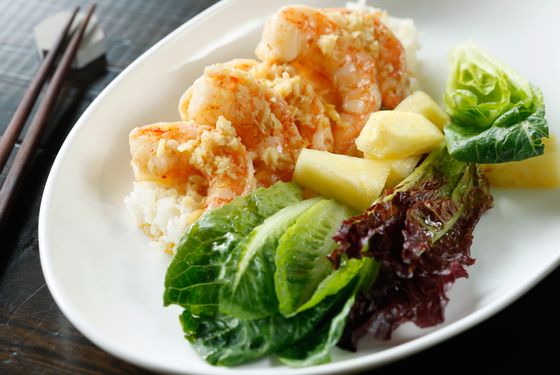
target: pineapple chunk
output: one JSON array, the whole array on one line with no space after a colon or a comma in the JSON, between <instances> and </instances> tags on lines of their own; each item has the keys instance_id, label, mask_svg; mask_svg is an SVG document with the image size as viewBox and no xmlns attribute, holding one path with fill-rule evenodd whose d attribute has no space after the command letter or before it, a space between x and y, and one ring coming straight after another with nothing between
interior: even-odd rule
<instances>
[{"instance_id":1,"label":"pineapple chunk","mask_svg":"<svg viewBox=\"0 0 560 375\"><path fill-rule=\"evenodd\" d=\"M444 139L443 133L432 123L420 114L395 111L379 111L371 114L365 126L356 140L356 145L359 150L378 159L398 159L427 153L438 147L442 143Z\"/></svg>"},{"instance_id":2,"label":"pineapple chunk","mask_svg":"<svg viewBox=\"0 0 560 375\"><path fill-rule=\"evenodd\" d=\"M421 156L411 156L406 158L398 159L390 159L378 160L387 164L390 170L385 186L387 188L391 188L395 186L399 183L411 173L419 162ZM365 153L364 158L372 160L377 160L376 158Z\"/></svg>"},{"instance_id":3,"label":"pineapple chunk","mask_svg":"<svg viewBox=\"0 0 560 375\"><path fill-rule=\"evenodd\" d=\"M333 198L360 210L367 209L381 193L384 187L390 168L382 162L309 149L302 149L296 164L293 179L296 183L321 195Z\"/></svg>"},{"instance_id":4,"label":"pineapple chunk","mask_svg":"<svg viewBox=\"0 0 560 375\"><path fill-rule=\"evenodd\" d=\"M496 187L515 188L560 188L560 152L554 136L543 140L545 147L544 154L540 156L520 161L495 164L490 164L482 165L482 169L488 178L490 184Z\"/></svg>"},{"instance_id":5,"label":"pineapple chunk","mask_svg":"<svg viewBox=\"0 0 560 375\"><path fill-rule=\"evenodd\" d=\"M396 111L407 112L411 112L421 114L442 130L445 125L450 122L450 118L429 95L421 91L416 91L404 99L395 109Z\"/></svg>"}]
</instances>

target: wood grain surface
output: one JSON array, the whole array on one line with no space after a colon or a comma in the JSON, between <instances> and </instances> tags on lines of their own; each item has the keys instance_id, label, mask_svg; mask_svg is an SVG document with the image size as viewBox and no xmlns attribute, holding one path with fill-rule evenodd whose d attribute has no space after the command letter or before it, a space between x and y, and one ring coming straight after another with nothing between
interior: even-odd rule
<instances>
[{"instance_id":1,"label":"wood grain surface","mask_svg":"<svg viewBox=\"0 0 560 375\"><path fill-rule=\"evenodd\" d=\"M37 224L41 194L54 157L67 134L81 114L106 85L140 54L171 31L204 9L213 4L214 0L96 0L98 17L107 37L107 55L80 71L72 72L53 115L32 167L32 177L27 180L17 202L17 209L6 228L0 228L0 374L139 374L148 372L111 356L93 345L76 330L58 309L49 292L42 275L38 251ZM560 271L556 270L519 301L486 322L442 344L399 362L371 371L376 374L479 372L512 372L527 367L537 374L560 373L557 356L560 327L557 303ZM2 133L39 64L32 37L32 28L47 15L88 3L74 0L0 0L0 133ZM3 170L0 180L6 175Z\"/></svg>"}]
</instances>

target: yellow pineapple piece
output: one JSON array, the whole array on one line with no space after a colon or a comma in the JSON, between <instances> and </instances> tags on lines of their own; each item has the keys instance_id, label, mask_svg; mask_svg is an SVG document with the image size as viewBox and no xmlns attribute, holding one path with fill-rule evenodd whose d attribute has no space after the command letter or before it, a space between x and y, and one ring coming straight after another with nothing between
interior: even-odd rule
<instances>
[{"instance_id":1,"label":"yellow pineapple piece","mask_svg":"<svg viewBox=\"0 0 560 375\"><path fill-rule=\"evenodd\" d=\"M359 150L378 159L397 159L424 154L429 152L436 148L443 142L444 138L443 134L440 129L420 114L395 111L379 111L371 114L365 126L356 140L356 145Z\"/></svg>"},{"instance_id":2,"label":"yellow pineapple piece","mask_svg":"<svg viewBox=\"0 0 560 375\"><path fill-rule=\"evenodd\" d=\"M550 138L542 140L545 146L544 154L539 156L520 161L495 164L486 164L481 166L491 185L496 187L513 188L560 188L560 150L557 145L555 137L551 136Z\"/></svg>"},{"instance_id":3,"label":"yellow pineapple piece","mask_svg":"<svg viewBox=\"0 0 560 375\"><path fill-rule=\"evenodd\" d=\"M417 165L421 157L422 156L411 156L406 158L398 159L384 159L379 161L386 163L389 167L390 171L385 184L385 188L390 188L395 186L399 183L411 173ZM364 158L372 160L377 160L372 155L365 154Z\"/></svg>"},{"instance_id":4,"label":"yellow pineapple piece","mask_svg":"<svg viewBox=\"0 0 560 375\"><path fill-rule=\"evenodd\" d=\"M419 113L435 124L441 131L445 125L450 122L450 118L432 98L427 94L421 91L416 91L404 99L395 109L397 111Z\"/></svg>"},{"instance_id":5,"label":"yellow pineapple piece","mask_svg":"<svg viewBox=\"0 0 560 375\"><path fill-rule=\"evenodd\" d=\"M388 164L378 161L342 155L334 154L328 152L308 149L303 149L300 154L295 167L293 181L300 185L321 195L332 198L349 205L359 210L363 210L369 207L374 200L380 195L384 187L389 171Z\"/></svg>"}]
</instances>

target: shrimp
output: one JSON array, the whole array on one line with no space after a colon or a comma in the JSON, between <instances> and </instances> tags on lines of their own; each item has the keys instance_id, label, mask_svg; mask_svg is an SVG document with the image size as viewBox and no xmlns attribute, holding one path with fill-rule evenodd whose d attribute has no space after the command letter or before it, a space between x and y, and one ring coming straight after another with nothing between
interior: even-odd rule
<instances>
[{"instance_id":1,"label":"shrimp","mask_svg":"<svg viewBox=\"0 0 560 375\"><path fill-rule=\"evenodd\" d=\"M249 72L257 79L269 87L281 98L287 103L290 111L294 116L295 123L305 143L304 147L332 152L334 143L332 131L335 122L339 120L339 116L334 106L328 103L316 92L311 84L302 77L298 73L292 66L284 64L280 65L262 63L254 65Z\"/></svg>"},{"instance_id":2,"label":"shrimp","mask_svg":"<svg viewBox=\"0 0 560 375\"><path fill-rule=\"evenodd\" d=\"M408 73L406 65L404 48L398 39L378 18L374 18L375 28L375 38L378 42L379 46L379 52L377 60L378 70L378 77L382 99L382 107L385 109L393 109L408 95L410 90Z\"/></svg>"},{"instance_id":3,"label":"shrimp","mask_svg":"<svg viewBox=\"0 0 560 375\"><path fill-rule=\"evenodd\" d=\"M403 48L398 40L378 19L374 13L366 11L354 11L343 9L333 9L319 10L304 6L288 6L283 8L267 21L262 38L256 50L257 56L265 62L278 64L287 63L294 67L306 79L313 84L316 91L320 94L340 112L341 120L335 122L333 129L335 152L351 154L356 153L354 142L370 113L383 108L391 109L408 93L408 78L406 71Z\"/></svg>"},{"instance_id":4,"label":"shrimp","mask_svg":"<svg viewBox=\"0 0 560 375\"><path fill-rule=\"evenodd\" d=\"M246 60L235 60L229 63L212 65L206 68L203 75L185 93L180 100L179 111L183 120L193 120L199 123L214 123L219 116L223 115L231 121L240 139L252 156L257 180L262 186L269 186L280 180L286 181L291 179L295 163L304 142L295 123L293 115L287 103L268 87L254 78L248 71L254 65Z\"/></svg>"},{"instance_id":5,"label":"shrimp","mask_svg":"<svg viewBox=\"0 0 560 375\"><path fill-rule=\"evenodd\" d=\"M199 195L205 197L203 206L207 209L219 207L229 202L237 196L246 194L256 188L253 166L249 154L236 133L230 122L223 117L219 117L214 127L189 121L166 123L157 123L136 128L129 135L130 150L132 157L131 162L136 181L153 181L175 189L182 194Z\"/></svg>"}]
</instances>

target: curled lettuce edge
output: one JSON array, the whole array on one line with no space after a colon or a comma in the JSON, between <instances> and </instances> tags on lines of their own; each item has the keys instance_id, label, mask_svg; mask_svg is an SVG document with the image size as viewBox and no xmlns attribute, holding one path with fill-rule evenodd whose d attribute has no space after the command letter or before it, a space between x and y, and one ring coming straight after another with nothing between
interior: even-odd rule
<instances>
[{"instance_id":1,"label":"curled lettuce edge","mask_svg":"<svg viewBox=\"0 0 560 375\"><path fill-rule=\"evenodd\" d=\"M393 190L389 190L362 214L347 220L342 224L335 238L339 246L331 255L331 259L336 266L341 259L372 257L380 264L379 276L369 290L357 294L356 301L350 312L347 324L338 346L348 350L356 350L359 339L369 331L379 340L387 340L398 326L406 322L412 322L421 327L429 327L443 322L445 307L448 300L446 292L455 279L468 276L466 268L475 262L470 255L470 247L473 238L472 233L482 213L493 205L487 181L475 164L467 164L452 158L443 147L431 153L415 171Z\"/></svg>"}]
</instances>

